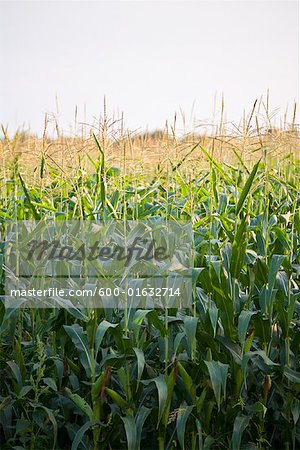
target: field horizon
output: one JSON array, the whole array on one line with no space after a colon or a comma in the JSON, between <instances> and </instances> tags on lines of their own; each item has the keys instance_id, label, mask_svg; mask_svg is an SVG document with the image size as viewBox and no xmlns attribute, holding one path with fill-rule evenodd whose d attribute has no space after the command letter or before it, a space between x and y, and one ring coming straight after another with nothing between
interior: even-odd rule
<instances>
[{"instance_id":1,"label":"field horizon","mask_svg":"<svg viewBox=\"0 0 300 450\"><path fill-rule=\"evenodd\" d=\"M123 114L121 118L107 117L105 100L102 116L93 124L77 122L76 112L72 132L65 133L61 128L58 120L54 114L45 114L44 129L39 136L21 128L11 135L8 126L1 125L0 152L3 168L16 161L29 175L34 177L41 160L55 167L65 173L75 171L78 166L90 172L93 168L88 156L95 158L97 154L93 133L97 136L104 152L107 164L125 171L137 170L150 172L156 168L170 169L181 161L180 165L187 170L189 165L206 168L208 160L201 148L207 151L216 161L231 164L240 163L241 160L250 164L261 158L267 158L274 161L284 159L289 155L296 161L300 156L299 124L297 122L297 104L293 103L289 116L288 109L282 117L269 110L269 99L267 95L266 102L256 100L251 110L241 120L238 124L227 120L223 101L216 119L204 122L195 119L191 120L192 126L186 124L187 120L182 110L179 116L175 114L172 122L166 121L163 127L155 130L133 131L126 128Z\"/></svg>"}]
</instances>

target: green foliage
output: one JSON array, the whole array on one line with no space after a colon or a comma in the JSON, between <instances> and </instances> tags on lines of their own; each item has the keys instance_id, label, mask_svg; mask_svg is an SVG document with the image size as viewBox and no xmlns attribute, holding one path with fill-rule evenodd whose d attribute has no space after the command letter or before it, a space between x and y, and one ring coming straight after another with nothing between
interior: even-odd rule
<instances>
[{"instance_id":1,"label":"green foliage","mask_svg":"<svg viewBox=\"0 0 300 450\"><path fill-rule=\"evenodd\" d=\"M97 161L89 159L95 173L87 174L80 167L77 178L70 180L42 159L40 171L41 186L32 186L17 166L13 181L1 187L0 211L1 231L5 236L5 221L9 219L77 219L91 220L105 218L126 219L146 219L157 216L192 221L194 229L195 267L193 274L193 308L162 310L87 310L5 309L1 303L0 316L0 430L1 448L6 449L144 449L174 450L179 449L296 449L300 447L300 204L300 166L286 160L268 168L259 160L251 170L240 157L238 167L229 167L216 162L206 150L201 148L210 165L210 170L189 174L183 171L184 158L165 175L161 174L153 181L124 174L109 167L99 140L94 136L99 153ZM1 293L4 293L4 270L0 270ZM4 244L0 244L0 255L3 262Z\"/></svg>"}]
</instances>

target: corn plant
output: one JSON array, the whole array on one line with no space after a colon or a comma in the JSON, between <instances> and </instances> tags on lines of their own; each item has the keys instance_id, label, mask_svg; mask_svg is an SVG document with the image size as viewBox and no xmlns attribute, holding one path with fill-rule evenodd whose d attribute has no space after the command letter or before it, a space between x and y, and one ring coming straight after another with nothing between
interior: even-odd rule
<instances>
[{"instance_id":1,"label":"corn plant","mask_svg":"<svg viewBox=\"0 0 300 450\"><path fill-rule=\"evenodd\" d=\"M1 448L6 449L154 449L165 450L180 449L297 449L300 445L300 220L300 164L289 159L274 163L262 158L250 167L239 156L236 166L218 163L204 147L200 149L209 165L191 172L184 169L184 160L172 164L170 170L151 178L124 173L106 164L105 150L95 135L99 158L89 158L92 174L81 166L72 178L42 158L40 165L40 185L32 184L17 162L2 181L0 214L2 239L1 262L5 251L5 225L7 220L78 219L82 220L113 219L123 221L130 219L146 219L156 216L171 220L183 219L192 222L194 231L193 308L143 309L118 310L106 308L92 309L5 309L1 303L0 326L1 353L0 420ZM5 269L1 269L1 295L5 294L4 287Z\"/></svg>"}]
</instances>

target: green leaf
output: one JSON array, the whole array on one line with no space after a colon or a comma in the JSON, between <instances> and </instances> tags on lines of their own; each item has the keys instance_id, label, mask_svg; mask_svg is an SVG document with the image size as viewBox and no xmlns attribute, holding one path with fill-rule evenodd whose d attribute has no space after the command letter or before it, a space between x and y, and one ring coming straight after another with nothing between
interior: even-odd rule
<instances>
[{"instance_id":1,"label":"green leaf","mask_svg":"<svg viewBox=\"0 0 300 450\"><path fill-rule=\"evenodd\" d=\"M19 340L15 339L15 359L18 366L19 367L22 379L23 381L26 377L26 371L24 359L24 355L22 351L21 343ZM1 264L1 260L0 262Z\"/></svg>"},{"instance_id":2,"label":"green leaf","mask_svg":"<svg viewBox=\"0 0 300 450\"><path fill-rule=\"evenodd\" d=\"M242 360L242 353L239 344L232 342L229 338L222 336L218 336L215 338L225 346L230 352L236 363L240 365Z\"/></svg>"},{"instance_id":3,"label":"green leaf","mask_svg":"<svg viewBox=\"0 0 300 450\"><path fill-rule=\"evenodd\" d=\"M174 355L177 355L179 347L183 338L187 335L186 334L185 332L180 332L176 334L174 341Z\"/></svg>"},{"instance_id":4,"label":"green leaf","mask_svg":"<svg viewBox=\"0 0 300 450\"><path fill-rule=\"evenodd\" d=\"M127 415L125 416L121 416L122 421L123 421L126 433L127 441L127 446L128 450L137 450L137 433L136 424L134 419L132 415Z\"/></svg>"},{"instance_id":5,"label":"green leaf","mask_svg":"<svg viewBox=\"0 0 300 450\"><path fill-rule=\"evenodd\" d=\"M4 398L0 404L0 414L12 401L12 397L10 396L8 396Z\"/></svg>"},{"instance_id":6,"label":"green leaf","mask_svg":"<svg viewBox=\"0 0 300 450\"><path fill-rule=\"evenodd\" d=\"M242 310L239 316L238 323L238 332L239 340L242 346L243 349L244 347L247 332L251 318L256 313L252 311L246 310Z\"/></svg>"},{"instance_id":7,"label":"green leaf","mask_svg":"<svg viewBox=\"0 0 300 450\"><path fill-rule=\"evenodd\" d=\"M97 194L98 186L100 187L100 196L102 204L102 208L104 208L105 204L106 196L105 175L105 156L100 143L95 134L94 132L93 136L97 146L100 153L100 159L99 164L97 168L97 186L96 192Z\"/></svg>"},{"instance_id":8,"label":"green leaf","mask_svg":"<svg viewBox=\"0 0 300 450\"><path fill-rule=\"evenodd\" d=\"M40 214L38 213L33 203L32 202L30 194L26 187L25 183L20 173L18 173L18 174L24 193L29 205L29 207L31 210L35 220L39 221L41 218Z\"/></svg>"},{"instance_id":9,"label":"green leaf","mask_svg":"<svg viewBox=\"0 0 300 450\"><path fill-rule=\"evenodd\" d=\"M150 380L145 380L141 382L146 385L147 385L153 382L155 383L158 392L159 408L157 425L157 429L158 427L167 404L168 392L167 385L165 379L163 375L159 375L159 376Z\"/></svg>"},{"instance_id":10,"label":"green leaf","mask_svg":"<svg viewBox=\"0 0 300 450\"><path fill-rule=\"evenodd\" d=\"M246 410L251 413L263 413L263 417L264 417L267 411L267 408L260 402L256 402L256 403L246 406Z\"/></svg>"},{"instance_id":11,"label":"green leaf","mask_svg":"<svg viewBox=\"0 0 300 450\"><path fill-rule=\"evenodd\" d=\"M167 379L167 385L168 395L165 409L162 420L162 424L166 427L168 422L170 409L172 401L174 388L175 384L175 380L176 376L174 367L173 367ZM174 363L177 364L177 362Z\"/></svg>"},{"instance_id":12,"label":"green leaf","mask_svg":"<svg viewBox=\"0 0 300 450\"><path fill-rule=\"evenodd\" d=\"M226 395L226 385L229 366L228 364L224 364L219 361L204 361L208 369L213 389L218 406L218 410L220 410L221 396L221 390L223 393L225 399Z\"/></svg>"},{"instance_id":13,"label":"green leaf","mask_svg":"<svg viewBox=\"0 0 300 450\"><path fill-rule=\"evenodd\" d=\"M268 278L268 287L270 291L274 288L277 273L285 258L285 256L283 255L272 255L270 263Z\"/></svg>"},{"instance_id":14,"label":"green leaf","mask_svg":"<svg viewBox=\"0 0 300 450\"><path fill-rule=\"evenodd\" d=\"M43 378L43 382L48 386L54 391L57 392L57 387L56 383L54 379L49 377L45 377L47 378Z\"/></svg>"},{"instance_id":15,"label":"green leaf","mask_svg":"<svg viewBox=\"0 0 300 450\"><path fill-rule=\"evenodd\" d=\"M107 330L111 328L115 328L119 326L119 323L114 324L109 322L105 320L103 320L98 326L96 331L95 344L95 354L96 356L98 352L103 339L105 334L106 334Z\"/></svg>"},{"instance_id":16,"label":"green leaf","mask_svg":"<svg viewBox=\"0 0 300 450\"><path fill-rule=\"evenodd\" d=\"M229 177L227 173L223 168L208 152L204 147L200 146L200 148L205 155L218 172L223 179L226 180L230 183L232 183L232 181L230 177Z\"/></svg>"},{"instance_id":17,"label":"green leaf","mask_svg":"<svg viewBox=\"0 0 300 450\"><path fill-rule=\"evenodd\" d=\"M105 389L106 394L108 394L116 404L120 407L123 412L127 412L126 411L129 407L127 403L123 397L115 391L107 387Z\"/></svg>"},{"instance_id":18,"label":"green leaf","mask_svg":"<svg viewBox=\"0 0 300 450\"><path fill-rule=\"evenodd\" d=\"M236 207L235 214L238 215L241 210L243 206L247 196L251 188L253 182L260 163L260 159L254 166L249 176L241 193L240 196L239 200Z\"/></svg>"},{"instance_id":19,"label":"green leaf","mask_svg":"<svg viewBox=\"0 0 300 450\"><path fill-rule=\"evenodd\" d=\"M137 359L138 376L137 379L137 388L135 389L139 389L138 388L141 378L144 368L145 364L145 358L144 353L141 349L134 347L133 350L135 352Z\"/></svg>"},{"instance_id":20,"label":"green leaf","mask_svg":"<svg viewBox=\"0 0 300 450\"><path fill-rule=\"evenodd\" d=\"M142 323L145 319L147 317L160 332L163 337L165 333L165 329L162 322L159 317L156 310L137 310L134 315L133 320L132 326L134 335L136 340L138 339L139 331Z\"/></svg>"},{"instance_id":21,"label":"green leaf","mask_svg":"<svg viewBox=\"0 0 300 450\"><path fill-rule=\"evenodd\" d=\"M187 372L183 366L179 361L177 361L177 365L179 373L183 380L185 387L187 391L190 396L192 402L195 403L196 401L196 389L193 381L191 377Z\"/></svg>"},{"instance_id":22,"label":"green leaf","mask_svg":"<svg viewBox=\"0 0 300 450\"><path fill-rule=\"evenodd\" d=\"M246 252L247 242L247 238L246 234L247 230L247 216L241 222L234 237L234 241L232 245L232 254L230 263L231 273L231 277L234 279L238 279L242 268L244 263Z\"/></svg>"},{"instance_id":23,"label":"green leaf","mask_svg":"<svg viewBox=\"0 0 300 450\"><path fill-rule=\"evenodd\" d=\"M77 394L72 393L70 389L66 387L65 390L65 391L68 396L74 403L78 408L80 410L91 420L93 419L93 412L89 404L81 397Z\"/></svg>"},{"instance_id":24,"label":"green leaf","mask_svg":"<svg viewBox=\"0 0 300 450\"><path fill-rule=\"evenodd\" d=\"M179 413L177 417L176 428L177 435L180 445L183 450L185 450L184 440L185 436L186 422L194 407L194 405L190 405L192 406L180 406L179 411Z\"/></svg>"},{"instance_id":25,"label":"green leaf","mask_svg":"<svg viewBox=\"0 0 300 450\"><path fill-rule=\"evenodd\" d=\"M54 450L56 449L56 445L58 428L56 419L53 413L53 411L48 408L41 405L36 405L37 408L39 408L43 409L46 413L50 422L51 422L53 429L53 441L52 450Z\"/></svg>"},{"instance_id":26,"label":"green leaf","mask_svg":"<svg viewBox=\"0 0 300 450\"><path fill-rule=\"evenodd\" d=\"M211 436L210 435L206 437L204 441L203 450L210 450L212 446L215 442L215 439Z\"/></svg>"},{"instance_id":27,"label":"green leaf","mask_svg":"<svg viewBox=\"0 0 300 450\"><path fill-rule=\"evenodd\" d=\"M299 400L295 398L291 406L291 410L293 418L293 421L295 425L296 425L299 419L300 415L300 402Z\"/></svg>"},{"instance_id":28,"label":"green leaf","mask_svg":"<svg viewBox=\"0 0 300 450\"><path fill-rule=\"evenodd\" d=\"M92 363L87 344L86 340L86 336L85 336L82 328L78 324L74 324L70 326L64 325L64 328L66 332L72 340L72 341L79 353L79 357L82 364L86 371L88 377L91 377L92 371Z\"/></svg>"},{"instance_id":29,"label":"green leaf","mask_svg":"<svg viewBox=\"0 0 300 450\"><path fill-rule=\"evenodd\" d=\"M173 172L177 170L184 162L193 151L199 146L200 142L196 144L185 154L185 155L177 164L176 166L172 167L172 170Z\"/></svg>"},{"instance_id":30,"label":"green leaf","mask_svg":"<svg viewBox=\"0 0 300 450\"><path fill-rule=\"evenodd\" d=\"M190 316L186 316L184 319L184 326L187 338L190 353L192 355L195 344L195 339L198 321L197 317Z\"/></svg>"},{"instance_id":31,"label":"green leaf","mask_svg":"<svg viewBox=\"0 0 300 450\"><path fill-rule=\"evenodd\" d=\"M265 351L259 350L258 351L248 352L244 354L242 359L241 368L244 374L244 382L246 387L247 375L247 368L250 358L252 362L255 363L255 357L259 356L263 359L264 363L268 366L277 366L278 364L279 363L275 363L266 355Z\"/></svg>"},{"instance_id":32,"label":"green leaf","mask_svg":"<svg viewBox=\"0 0 300 450\"><path fill-rule=\"evenodd\" d=\"M20 391L18 397L21 398L27 395L33 388L33 386L29 385L25 385L27 386L23 386Z\"/></svg>"},{"instance_id":33,"label":"green leaf","mask_svg":"<svg viewBox=\"0 0 300 450\"><path fill-rule=\"evenodd\" d=\"M300 384L300 372L294 370L289 368L290 367L285 367L284 369L284 373L285 377L289 379L292 382L296 384Z\"/></svg>"},{"instance_id":34,"label":"green leaf","mask_svg":"<svg viewBox=\"0 0 300 450\"><path fill-rule=\"evenodd\" d=\"M241 441L243 433L249 424L250 420L250 416L246 416L238 415L235 419L232 437L231 449L234 450L240 450L241 446Z\"/></svg>"},{"instance_id":35,"label":"green leaf","mask_svg":"<svg viewBox=\"0 0 300 450\"><path fill-rule=\"evenodd\" d=\"M8 361L7 364L10 368L14 376L17 383L17 393L19 393L21 388L22 388L23 384L21 372L19 366L13 361Z\"/></svg>"},{"instance_id":36,"label":"green leaf","mask_svg":"<svg viewBox=\"0 0 300 450\"><path fill-rule=\"evenodd\" d=\"M217 306L216 308L215 304L212 304L210 308L208 310L209 315L211 324L213 329L214 336L215 338L216 332L216 327L217 325L219 312Z\"/></svg>"},{"instance_id":37,"label":"green leaf","mask_svg":"<svg viewBox=\"0 0 300 450\"><path fill-rule=\"evenodd\" d=\"M140 450L140 446L142 430L145 422L148 416L151 412L151 409L146 407L142 405L137 414L135 418L136 424L136 434L137 446L137 450Z\"/></svg>"},{"instance_id":38,"label":"green leaf","mask_svg":"<svg viewBox=\"0 0 300 450\"><path fill-rule=\"evenodd\" d=\"M153 381L155 382L157 389L158 393L159 405L159 410L157 426L157 428L159 424L166 406L167 398L167 394L168 394L166 382L163 376L161 374L160 376L154 379Z\"/></svg>"},{"instance_id":39,"label":"green leaf","mask_svg":"<svg viewBox=\"0 0 300 450\"><path fill-rule=\"evenodd\" d=\"M77 432L73 440L71 450L77 450L78 446L82 443L84 434L85 434L88 429L92 428L92 427L101 423L99 420L91 420L87 422L77 431Z\"/></svg>"}]
</instances>

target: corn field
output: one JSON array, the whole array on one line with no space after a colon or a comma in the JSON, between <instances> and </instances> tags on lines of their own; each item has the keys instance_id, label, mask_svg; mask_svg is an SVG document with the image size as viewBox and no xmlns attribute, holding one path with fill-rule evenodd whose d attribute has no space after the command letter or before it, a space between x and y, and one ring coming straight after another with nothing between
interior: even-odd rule
<instances>
[{"instance_id":1,"label":"corn field","mask_svg":"<svg viewBox=\"0 0 300 450\"><path fill-rule=\"evenodd\" d=\"M272 142L263 142L259 136L249 159L236 146L228 163L216 156L216 148L202 142L184 143L186 149L164 163L128 168L125 163L116 168L109 159L108 142L100 133L91 137L93 151L74 157L71 169L48 155L46 138L41 143L42 149L34 164L25 163L17 152L20 142L5 135L1 143L2 153L6 155L1 172L0 199L1 252L0 294L5 296L5 233L7 221L42 220L145 220L158 216L170 221L184 220L192 223L194 255L191 308L145 309L63 309L5 308L1 302L0 319L0 427L1 449L144 450L273 449L296 450L300 445L300 165L294 140L289 150L274 157Z\"/></svg>"}]
</instances>

